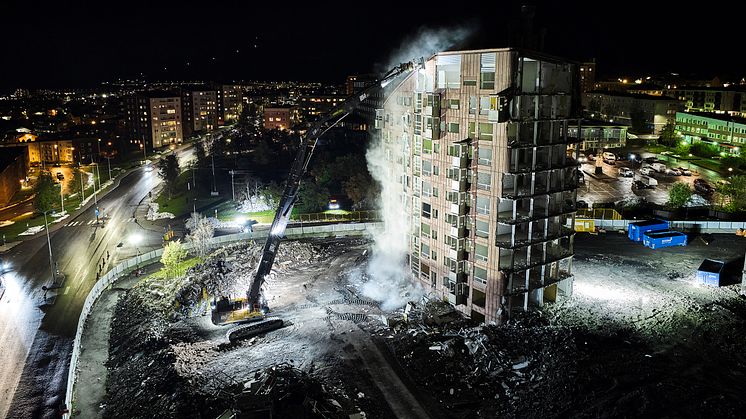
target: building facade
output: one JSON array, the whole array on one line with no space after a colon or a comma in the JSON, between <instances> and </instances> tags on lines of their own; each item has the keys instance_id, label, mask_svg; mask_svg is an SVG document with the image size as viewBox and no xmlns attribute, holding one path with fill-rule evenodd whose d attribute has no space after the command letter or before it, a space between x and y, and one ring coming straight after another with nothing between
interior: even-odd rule
<instances>
[{"instance_id":1,"label":"building facade","mask_svg":"<svg viewBox=\"0 0 746 419\"><path fill-rule=\"evenodd\" d=\"M579 67L580 71L579 78L580 76L580 84L581 92L584 93L589 92L595 90L596 76L596 64L595 59L591 61L582 63Z\"/></svg>"},{"instance_id":2,"label":"building facade","mask_svg":"<svg viewBox=\"0 0 746 419\"><path fill-rule=\"evenodd\" d=\"M150 144L154 149L183 142L182 117L181 100L179 96L171 96L167 97L153 97L149 99L151 128Z\"/></svg>"},{"instance_id":3,"label":"building facade","mask_svg":"<svg viewBox=\"0 0 746 419\"><path fill-rule=\"evenodd\" d=\"M746 118L737 117L725 115L719 115L711 113L679 112L676 115L676 124L675 129L681 136L683 140L690 144L698 142L704 142L709 143L718 147L722 153L733 155L740 155L742 147L746 146Z\"/></svg>"},{"instance_id":4,"label":"building facade","mask_svg":"<svg viewBox=\"0 0 746 419\"><path fill-rule=\"evenodd\" d=\"M683 102L683 110L686 112L705 112L724 113L742 117L746 116L746 91L742 88L706 87L678 87L664 90L664 94L668 96L676 98Z\"/></svg>"},{"instance_id":5,"label":"building facade","mask_svg":"<svg viewBox=\"0 0 746 419\"><path fill-rule=\"evenodd\" d=\"M627 138L627 127L620 124L607 123L597 120L583 120L579 130L577 126L570 126L568 129L568 137L577 139L579 142L577 143L579 151L590 151L595 152L600 149L613 149L625 147Z\"/></svg>"},{"instance_id":6,"label":"building facade","mask_svg":"<svg viewBox=\"0 0 746 419\"><path fill-rule=\"evenodd\" d=\"M217 91L218 109L218 125L225 125L237 122L242 110L242 101L243 95L240 86L232 85L221 85Z\"/></svg>"},{"instance_id":7,"label":"building facade","mask_svg":"<svg viewBox=\"0 0 746 419\"><path fill-rule=\"evenodd\" d=\"M191 92L192 110L192 128L193 132L205 132L217 129L218 122L217 92L214 90L196 90Z\"/></svg>"},{"instance_id":8,"label":"building facade","mask_svg":"<svg viewBox=\"0 0 746 419\"><path fill-rule=\"evenodd\" d=\"M617 92L596 92L585 93L586 113L590 118L603 120L628 126L630 131L639 134L658 134L668 122L673 122L677 111L681 109L681 104L677 99L661 96L655 96L641 95Z\"/></svg>"},{"instance_id":9,"label":"building facade","mask_svg":"<svg viewBox=\"0 0 746 419\"><path fill-rule=\"evenodd\" d=\"M572 294L573 229L578 167L576 160L568 156L568 125L575 124L579 105L578 66L565 61L510 49L441 52L428 60L423 69L409 75L391 91L375 120L380 132L386 171L381 175L393 180L407 228L408 260L412 273L425 288L447 299L459 310L477 321L500 322L513 312Z\"/></svg>"},{"instance_id":10,"label":"building facade","mask_svg":"<svg viewBox=\"0 0 746 419\"><path fill-rule=\"evenodd\" d=\"M128 97L125 101L125 115L126 133L130 143L144 144L148 149L154 149L182 142L185 136L184 131L182 101L179 94L167 92L143 92Z\"/></svg>"},{"instance_id":11,"label":"building facade","mask_svg":"<svg viewBox=\"0 0 746 419\"><path fill-rule=\"evenodd\" d=\"M289 106L277 106L273 107L264 107L263 111L264 127L266 129L273 129L286 130L290 129L293 109Z\"/></svg>"}]
</instances>

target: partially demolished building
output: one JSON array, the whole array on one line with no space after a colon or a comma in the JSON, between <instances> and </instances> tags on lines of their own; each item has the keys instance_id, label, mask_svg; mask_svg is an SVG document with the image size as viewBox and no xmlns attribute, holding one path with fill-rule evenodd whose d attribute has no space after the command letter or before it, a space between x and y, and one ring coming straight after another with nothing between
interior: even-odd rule
<instances>
[{"instance_id":1,"label":"partially demolished building","mask_svg":"<svg viewBox=\"0 0 746 419\"><path fill-rule=\"evenodd\" d=\"M409 244L409 262L413 274L429 289L447 299L459 310L477 320L500 322L514 310L520 310L572 294L573 228L579 165L567 150L575 140L568 137L568 126L577 126L580 101L576 64L559 59L514 49L439 52L425 62L426 66L389 89L384 108L377 111L376 126L380 131L390 177L397 180L400 191L402 217L407 217Z\"/></svg>"}]
</instances>

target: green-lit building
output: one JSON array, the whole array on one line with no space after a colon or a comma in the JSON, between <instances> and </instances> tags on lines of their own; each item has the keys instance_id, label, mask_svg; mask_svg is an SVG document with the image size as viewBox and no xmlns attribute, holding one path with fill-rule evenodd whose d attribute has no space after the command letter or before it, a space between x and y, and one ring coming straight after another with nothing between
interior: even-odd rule
<instances>
[{"instance_id":1,"label":"green-lit building","mask_svg":"<svg viewBox=\"0 0 746 419\"><path fill-rule=\"evenodd\" d=\"M690 144L698 142L704 142L719 146L721 152L735 155L739 155L746 142L746 118L719 114L695 112L677 112L676 117L676 131L681 135L682 139Z\"/></svg>"}]
</instances>

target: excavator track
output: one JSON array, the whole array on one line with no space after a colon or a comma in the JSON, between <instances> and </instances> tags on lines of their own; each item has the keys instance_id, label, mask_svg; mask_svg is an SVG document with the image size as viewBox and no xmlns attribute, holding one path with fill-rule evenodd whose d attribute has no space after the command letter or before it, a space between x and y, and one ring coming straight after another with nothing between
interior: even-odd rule
<instances>
[{"instance_id":1,"label":"excavator track","mask_svg":"<svg viewBox=\"0 0 746 419\"><path fill-rule=\"evenodd\" d=\"M283 320L278 318L270 318L256 322L241 325L230 329L226 334L227 339L232 343L242 339L250 338L259 334L275 330L284 326Z\"/></svg>"}]
</instances>

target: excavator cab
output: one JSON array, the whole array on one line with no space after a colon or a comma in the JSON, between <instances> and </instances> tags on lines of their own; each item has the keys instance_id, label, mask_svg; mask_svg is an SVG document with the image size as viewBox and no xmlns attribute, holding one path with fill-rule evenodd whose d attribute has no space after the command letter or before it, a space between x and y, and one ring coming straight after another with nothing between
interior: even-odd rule
<instances>
[{"instance_id":1,"label":"excavator cab","mask_svg":"<svg viewBox=\"0 0 746 419\"><path fill-rule=\"evenodd\" d=\"M222 297L214 300L211 304L211 319L213 324L218 325L222 325L238 323L244 323L262 320L266 317L263 309L258 305L251 306L247 297L242 297L231 299L227 297Z\"/></svg>"}]
</instances>

